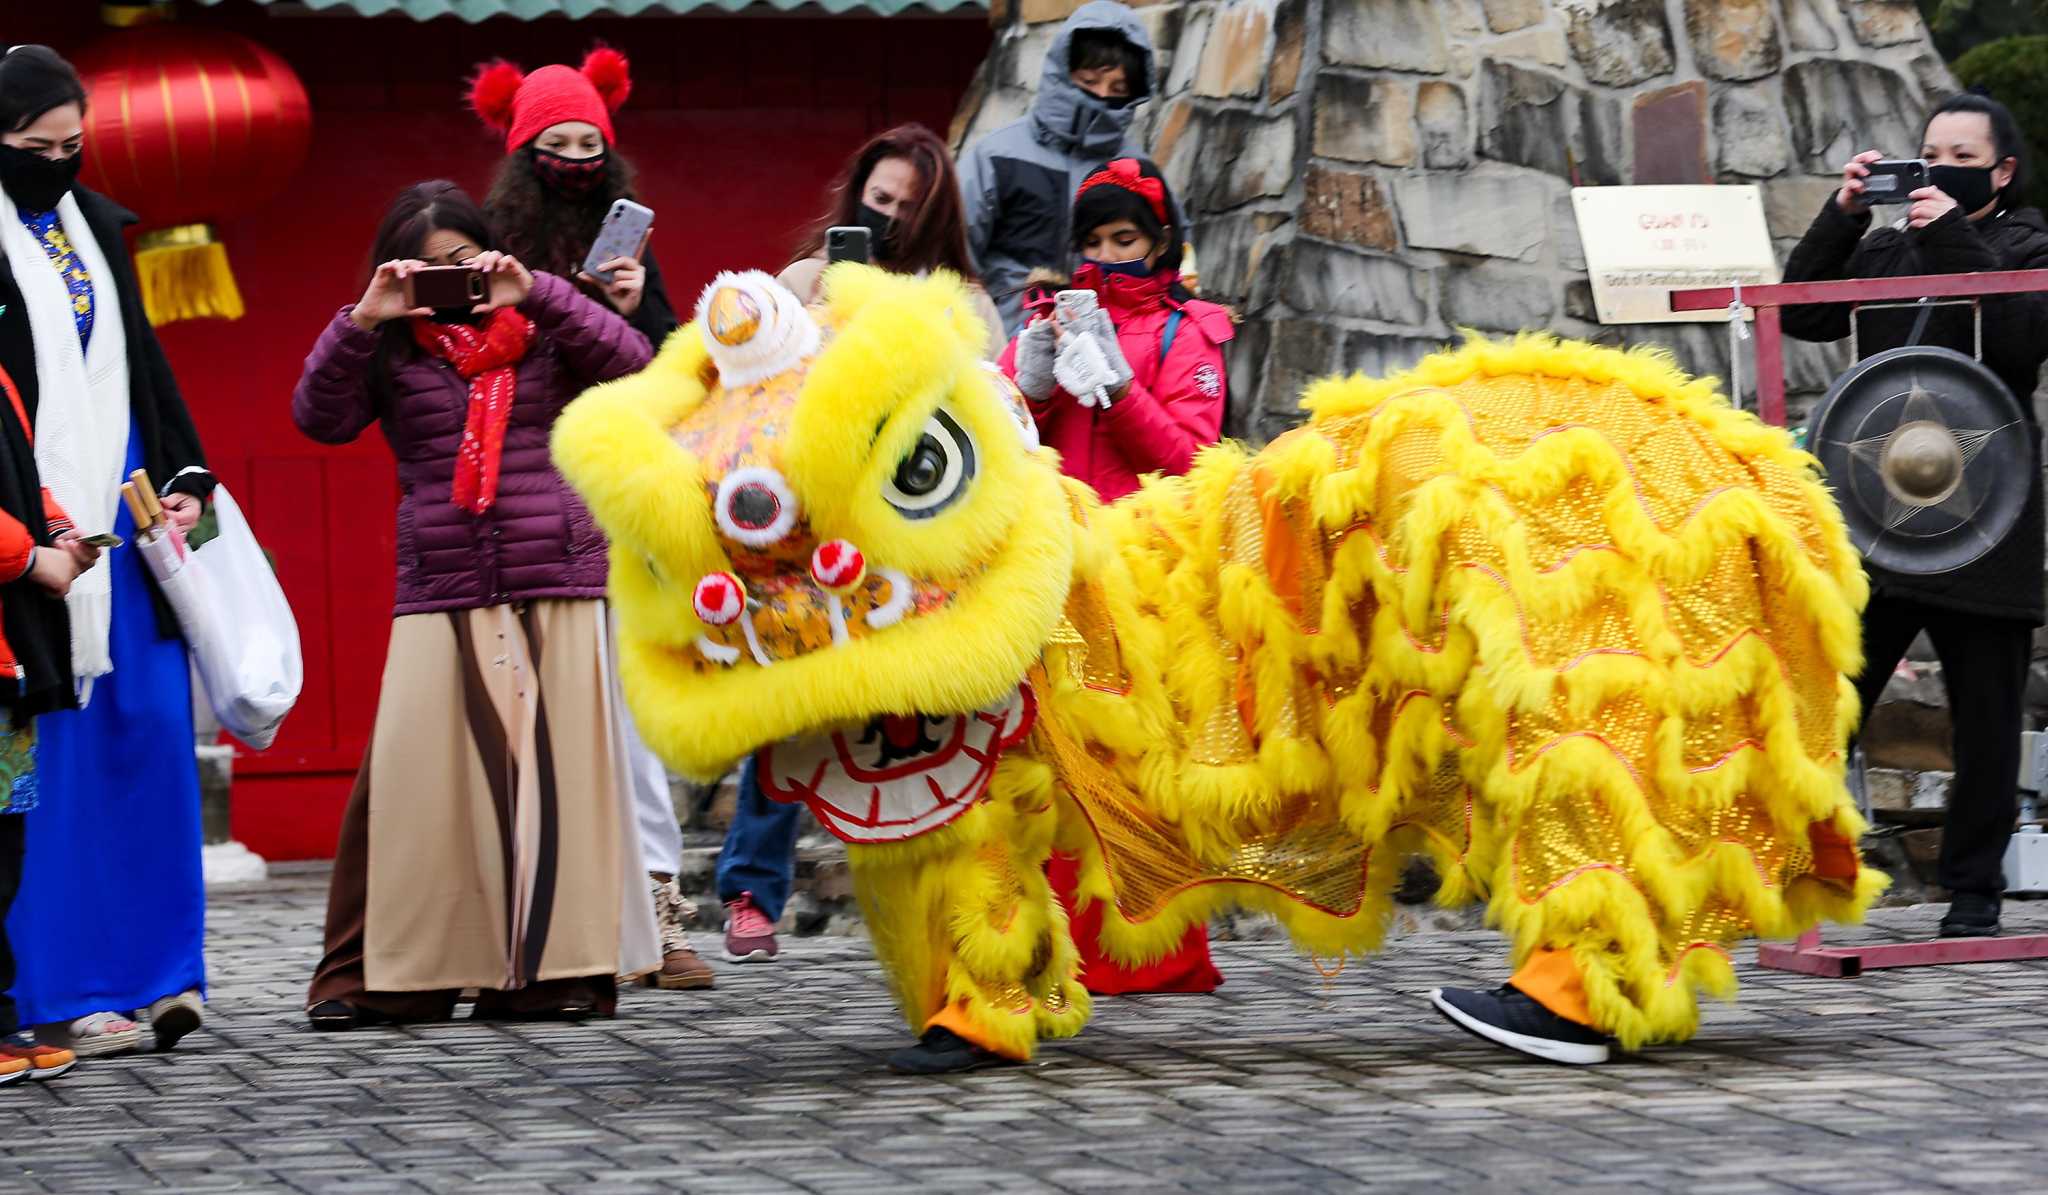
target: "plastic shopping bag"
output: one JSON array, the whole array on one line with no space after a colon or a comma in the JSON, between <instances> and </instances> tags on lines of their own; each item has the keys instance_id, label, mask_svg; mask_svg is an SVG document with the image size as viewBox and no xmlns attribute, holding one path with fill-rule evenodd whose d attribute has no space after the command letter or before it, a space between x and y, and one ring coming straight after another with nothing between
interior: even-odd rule
<instances>
[{"instance_id":1,"label":"plastic shopping bag","mask_svg":"<svg viewBox=\"0 0 2048 1195\"><path fill-rule=\"evenodd\" d=\"M150 559L152 542L140 545L176 615L210 705L222 726L254 749L268 748L302 690L303 665L296 621L272 569L235 501L223 485L212 494L219 534L197 548L161 553L161 560Z\"/></svg>"}]
</instances>

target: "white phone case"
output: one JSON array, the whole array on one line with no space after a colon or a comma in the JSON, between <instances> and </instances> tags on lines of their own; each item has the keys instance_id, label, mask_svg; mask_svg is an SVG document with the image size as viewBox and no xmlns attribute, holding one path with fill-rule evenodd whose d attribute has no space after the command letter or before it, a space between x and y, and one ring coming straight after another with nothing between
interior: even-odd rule
<instances>
[{"instance_id":1,"label":"white phone case","mask_svg":"<svg viewBox=\"0 0 2048 1195\"><path fill-rule=\"evenodd\" d=\"M611 206L583 264L583 270L602 283L609 284L612 280L611 272L598 269L603 263L622 257L636 257L642 252L655 215L650 208L626 199L619 199Z\"/></svg>"}]
</instances>

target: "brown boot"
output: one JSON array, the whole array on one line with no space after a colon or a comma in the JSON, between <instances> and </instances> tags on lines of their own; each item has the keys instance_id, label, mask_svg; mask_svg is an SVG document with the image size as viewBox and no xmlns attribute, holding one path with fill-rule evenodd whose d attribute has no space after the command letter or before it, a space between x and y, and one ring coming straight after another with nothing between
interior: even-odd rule
<instances>
[{"instance_id":1,"label":"brown boot","mask_svg":"<svg viewBox=\"0 0 2048 1195\"><path fill-rule=\"evenodd\" d=\"M710 988L715 984L715 972L689 947L683 922L694 910L681 894L673 876L650 874L649 879L663 955L663 966L642 980L646 986L667 990Z\"/></svg>"}]
</instances>

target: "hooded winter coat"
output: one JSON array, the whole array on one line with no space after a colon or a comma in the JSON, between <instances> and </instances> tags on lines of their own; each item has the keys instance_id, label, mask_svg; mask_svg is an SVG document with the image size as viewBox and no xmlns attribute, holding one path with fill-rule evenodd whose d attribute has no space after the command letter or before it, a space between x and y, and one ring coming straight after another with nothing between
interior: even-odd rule
<instances>
[{"instance_id":1,"label":"hooded winter coat","mask_svg":"<svg viewBox=\"0 0 2048 1195\"><path fill-rule=\"evenodd\" d=\"M2043 618L2044 527L2040 445L2033 398L2048 351L2048 295L2011 295L1986 298L1982 304L1984 362L2013 393L2026 420L2033 461L2026 478L2012 481L2029 486L2029 497L2018 524L2000 545L1964 568L1933 576L1906 576L1866 564L1875 595L1910 600L1949 611L2042 624ZM2048 222L2033 208L2007 209L1974 222L1955 211L1919 229L1888 225L1870 233L1871 215L1844 213L1831 197L1788 259L1784 279L1791 282L2048 268ZM1851 334L1849 304L1816 304L1784 308L1781 320L1785 334L1808 341L1834 341ZM1866 357L1908 343L1916 317L1912 310L1876 310L1858 317L1858 350ZM1946 307L1933 309L1919 343L1972 353L1974 336L1968 308Z\"/></svg>"},{"instance_id":2,"label":"hooded winter coat","mask_svg":"<svg viewBox=\"0 0 2048 1195\"><path fill-rule=\"evenodd\" d=\"M1069 219L1074 194L1085 177L1113 158L1143 155L1128 133L1139 106L1156 91L1156 59L1145 27L1130 8L1113 0L1092 0L1070 16L1047 50L1033 106L1025 117L994 131L969 146L958 164L968 221L969 247L982 282L1002 319L1004 337L1014 337L1024 322L1018 301L1029 272L1040 267L1070 272ZM1132 96L1118 105L1084 92L1071 79L1071 46L1075 35L1083 30L1115 33L1137 50L1145 63L1144 78L1131 80ZM1190 237L1184 213L1175 206L1175 234L1184 241Z\"/></svg>"},{"instance_id":3,"label":"hooded winter coat","mask_svg":"<svg viewBox=\"0 0 2048 1195\"><path fill-rule=\"evenodd\" d=\"M355 324L345 307L332 319L311 352L293 399L293 418L302 432L320 443L345 444L378 422L397 460L398 482L396 616L473 608L546 598L592 599L604 596L608 545L587 510L553 466L549 445L553 424L566 404L591 386L636 372L652 357L648 339L618 315L557 276L536 272L531 294L517 309L534 322L534 337L517 369L514 401L502 447L496 500L484 514L473 515L452 501L455 466L469 404L469 385L448 362L419 353L392 361L388 401L378 401L371 384L379 335Z\"/></svg>"},{"instance_id":4,"label":"hooded winter coat","mask_svg":"<svg viewBox=\"0 0 2048 1195\"><path fill-rule=\"evenodd\" d=\"M1076 272L1074 286L1094 290L1117 331L1118 346L1134 375L1127 392L1105 410L1083 406L1057 386L1045 403L1031 403L1042 443L1060 453L1063 473L1089 483L1106 503L1138 489L1142 474L1179 475L1187 471L1197 450L1219 439L1227 392L1223 346L1235 335L1228 309L1202 300L1178 300L1171 294L1178 272L1162 271L1147 278L1103 275L1091 264ZM1014 339L1000 357L1000 369L1015 380L1017 347Z\"/></svg>"}]
</instances>

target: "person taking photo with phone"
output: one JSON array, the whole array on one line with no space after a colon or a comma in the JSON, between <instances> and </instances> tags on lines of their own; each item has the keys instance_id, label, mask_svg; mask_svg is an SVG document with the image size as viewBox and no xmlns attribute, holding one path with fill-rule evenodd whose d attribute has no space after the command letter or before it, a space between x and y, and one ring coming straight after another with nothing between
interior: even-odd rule
<instances>
[{"instance_id":1,"label":"person taking photo with phone","mask_svg":"<svg viewBox=\"0 0 2048 1195\"><path fill-rule=\"evenodd\" d=\"M587 388L641 370L652 355L646 337L571 283L498 250L483 211L453 183L433 180L399 194L375 235L370 280L360 299L336 313L312 349L291 404L300 431L320 443L347 444L376 423L398 461L397 601L374 729L342 824L327 912L324 953L307 995L314 1029L449 1019L464 988L478 988L475 1019L575 1019L614 1012L616 979L658 969L657 936L644 885L606 606L607 541L552 464L548 436L563 407ZM483 282L483 302L470 303L472 281Z\"/></svg>"},{"instance_id":2,"label":"person taking photo with phone","mask_svg":"<svg viewBox=\"0 0 2048 1195\"><path fill-rule=\"evenodd\" d=\"M2014 827L2024 690L2034 629L2043 622L2044 540L2040 448L2033 398L2048 351L2048 295L2003 295L1981 299L1983 362L2010 389L2027 421L2032 467L2003 483L2029 489L2024 515L2002 544L1963 569L1935 576L1902 575L1865 562L1873 592L1864 616L1864 670L1858 682L1865 721L1915 636L1926 631L1941 661L1953 716L1955 766L1939 860L1939 883L1953 895L1940 932L1949 938L1997 933L2004 885L2001 858ZM1896 218L1874 229L1870 181L1885 152L1861 152L1842 166L1842 182L1787 260L1786 282L2048 268L2048 221L2020 201L2025 185L2024 144L2016 122L2002 103L1969 93L1937 105L1925 120L1918 156L1926 161L1926 184L1903 196ZM1973 353L1976 335L1968 306L1945 306L1918 310L1883 309L1854 316L1860 353L1867 356L1915 342ZM1852 314L1846 303L1784 308L1784 333L1810 341L1835 341L1850 335Z\"/></svg>"},{"instance_id":3,"label":"person taking photo with phone","mask_svg":"<svg viewBox=\"0 0 2048 1195\"><path fill-rule=\"evenodd\" d=\"M825 213L805 231L793 259L776 279L807 305L819 297L823 277L834 256L830 242L834 229L853 229L865 234L866 254L851 257L903 275L947 270L963 278L989 336L987 354L993 358L1005 344L1000 318L975 274L966 246L963 211L951 153L933 131L913 122L876 135L855 152L829 189ZM730 962L768 962L780 957L776 929L794 882L796 843L801 823L802 805L770 801L760 792L751 757L740 766L737 802L716 867L716 891L725 910L724 956Z\"/></svg>"},{"instance_id":4,"label":"person taking photo with phone","mask_svg":"<svg viewBox=\"0 0 2048 1195\"><path fill-rule=\"evenodd\" d=\"M1229 309L1191 297L1178 280L1183 243L1173 223L1174 197L1155 165L1135 158L1119 158L1083 180L1073 200L1069 247L1081 263L1049 314L1036 314L1003 353L999 365L1025 395L1044 444L1060 453L1062 471L1091 485L1106 503L1135 491L1145 474L1185 474L1198 450L1219 438L1227 393L1223 346L1235 336ZM1076 868L1072 860L1056 853L1047 872L1071 917L1072 934L1083 961L1083 984L1098 994L1211 991L1221 983L1201 927L1191 929L1175 952L1146 967L1126 968L1103 956L1097 943L1102 914L1098 907L1075 910Z\"/></svg>"},{"instance_id":5,"label":"person taking photo with phone","mask_svg":"<svg viewBox=\"0 0 2048 1195\"><path fill-rule=\"evenodd\" d=\"M205 979L201 807L193 738L191 670L175 620L135 550L119 549L71 580L66 601L69 676L78 708L56 708L37 719L36 786L52 798L25 816L24 831L37 845L27 857L7 929L20 962L13 989L22 1019L35 1024L38 1040L89 1057L140 1049L145 1039L137 1012L144 1008L156 1049L168 1049L202 1024ZM38 478L86 534L134 535L119 487L138 469L146 470L169 519L189 533L214 486L192 419L147 317L123 234L135 216L76 182L86 152L87 90L69 63L45 46L16 46L0 57L0 365L15 383L33 434Z\"/></svg>"},{"instance_id":6,"label":"person taking photo with phone","mask_svg":"<svg viewBox=\"0 0 2048 1195\"><path fill-rule=\"evenodd\" d=\"M954 161L943 141L924 125L911 123L885 131L860 146L830 187L825 212L807 231L792 260L777 279L807 304L816 300L829 259L828 235L835 226L866 230L869 262L892 272L917 275L947 269L966 281L978 315L990 329L989 357L993 358L1007 341L997 309L980 282L967 249L964 213Z\"/></svg>"},{"instance_id":7,"label":"person taking photo with phone","mask_svg":"<svg viewBox=\"0 0 2048 1195\"><path fill-rule=\"evenodd\" d=\"M470 85L470 105L488 126L504 135L506 151L486 196L485 209L505 249L533 269L575 280L584 293L612 307L657 349L679 324L647 238L632 250L591 263L589 257L616 203L636 201L634 165L618 150L611 117L631 94L630 63L619 51L600 45L589 51L580 68L549 64L529 74L502 60L481 67ZM664 765L643 744L629 716L626 726L645 871L664 946L664 964L650 984L665 991L713 987L716 976L689 945L684 923L696 912L680 893L675 876L681 864L682 840ZM584 268L591 264L605 279Z\"/></svg>"},{"instance_id":8,"label":"person taking photo with phone","mask_svg":"<svg viewBox=\"0 0 2048 1195\"><path fill-rule=\"evenodd\" d=\"M548 64L528 74L503 59L482 66L470 82L469 105L488 127L504 136L506 155L496 170L483 205L506 250L531 268L574 281L586 293L605 302L657 347L679 325L650 246L596 264L608 283L585 271L586 258L616 200L637 201L634 165L617 147L612 117L631 94L630 63L620 51L599 44L588 53L579 68Z\"/></svg>"}]
</instances>

